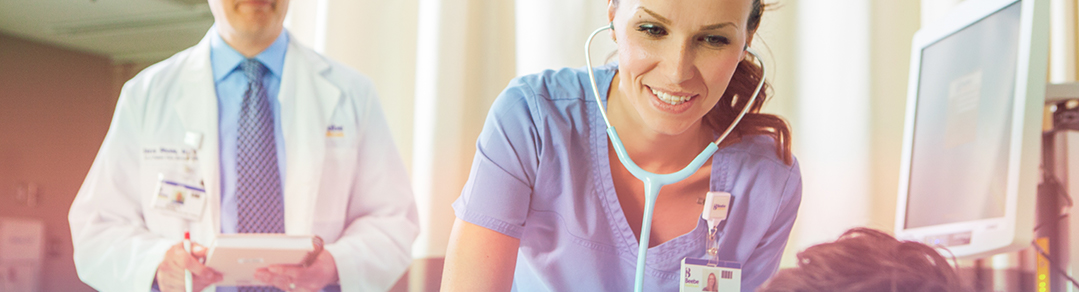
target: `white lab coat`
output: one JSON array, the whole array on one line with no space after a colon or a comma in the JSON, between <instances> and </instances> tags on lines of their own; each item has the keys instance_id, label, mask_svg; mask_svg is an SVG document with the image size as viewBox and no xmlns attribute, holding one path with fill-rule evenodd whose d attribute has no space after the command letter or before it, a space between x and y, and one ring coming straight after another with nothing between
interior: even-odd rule
<instances>
[{"instance_id":1,"label":"white lab coat","mask_svg":"<svg viewBox=\"0 0 1079 292\"><path fill-rule=\"evenodd\" d=\"M289 42L278 99L287 160L287 175L284 179L285 227L287 234L315 234L326 240L326 249L334 257L343 291L386 291L397 281L411 262L411 246L418 233L418 219L408 177L397 152L371 81L366 77L295 42ZM220 231L220 179L218 110L207 36L200 43L142 71L124 85L108 133L91 168L70 209L69 217L74 247L74 260L80 279L100 291L149 291L166 250L183 239L184 221L150 208L159 174L187 173L204 184L208 198L203 219L189 224L193 241L207 246ZM142 150L164 146L197 150L197 159L192 162L154 160L143 156Z\"/></svg>"}]
</instances>

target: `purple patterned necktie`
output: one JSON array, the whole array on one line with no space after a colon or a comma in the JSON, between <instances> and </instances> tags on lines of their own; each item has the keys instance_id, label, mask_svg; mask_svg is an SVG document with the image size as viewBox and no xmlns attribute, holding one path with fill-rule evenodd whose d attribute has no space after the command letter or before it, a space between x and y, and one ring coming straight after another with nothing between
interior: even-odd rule
<instances>
[{"instance_id":1,"label":"purple patterned necktie","mask_svg":"<svg viewBox=\"0 0 1079 292\"><path fill-rule=\"evenodd\" d=\"M273 115L267 93L262 83L262 78L268 69L255 59L246 59L240 66L248 80L248 87L244 94L240 116L237 145L237 184L236 188L238 215L237 233L284 233L284 209L281 179L279 173L275 141ZM239 287L240 292L281 291L271 287Z\"/></svg>"}]
</instances>

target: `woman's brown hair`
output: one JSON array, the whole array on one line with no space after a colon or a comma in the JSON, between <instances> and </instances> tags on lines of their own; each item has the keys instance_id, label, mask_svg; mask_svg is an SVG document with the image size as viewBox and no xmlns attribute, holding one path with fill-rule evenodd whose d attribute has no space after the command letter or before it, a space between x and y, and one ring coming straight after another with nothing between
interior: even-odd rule
<instances>
[{"instance_id":1,"label":"woman's brown hair","mask_svg":"<svg viewBox=\"0 0 1079 292\"><path fill-rule=\"evenodd\" d=\"M705 124L717 131L721 131L727 128L746 105L763 77L763 69L752 60L753 56L748 53L746 59L740 61L732 78L726 90L720 100L704 117ZM766 80L759 94L747 113L730 134L734 137L742 137L748 135L765 135L770 136L775 140L776 153L787 165L792 164L793 160L791 150L791 135L789 126L785 120L776 115L760 113L762 107L768 98L770 87ZM747 29L751 34L755 32L759 26L766 5L759 0L753 0L752 7L747 23Z\"/></svg>"}]
</instances>

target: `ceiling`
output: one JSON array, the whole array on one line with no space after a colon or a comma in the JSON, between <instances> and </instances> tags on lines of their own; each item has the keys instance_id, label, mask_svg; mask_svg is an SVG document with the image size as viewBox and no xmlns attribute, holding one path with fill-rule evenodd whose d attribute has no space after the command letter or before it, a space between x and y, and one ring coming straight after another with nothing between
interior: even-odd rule
<instances>
[{"instance_id":1,"label":"ceiling","mask_svg":"<svg viewBox=\"0 0 1079 292\"><path fill-rule=\"evenodd\" d=\"M80 51L108 56L116 62L152 62L160 60L197 43L213 23L213 19L205 0L0 0L0 34L6 34Z\"/></svg>"}]
</instances>

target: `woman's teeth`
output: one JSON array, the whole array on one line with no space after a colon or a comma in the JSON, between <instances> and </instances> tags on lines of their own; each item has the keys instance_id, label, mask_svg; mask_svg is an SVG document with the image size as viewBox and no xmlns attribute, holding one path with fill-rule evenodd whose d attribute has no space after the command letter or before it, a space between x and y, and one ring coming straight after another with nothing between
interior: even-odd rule
<instances>
[{"instance_id":1,"label":"woman's teeth","mask_svg":"<svg viewBox=\"0 0 1079 292\"><path fill-rule=\"evenodd\" d=\"M685 102L692 98L691 96L681 96L673 95L653 89L652 88L652 92L661 100L669 104L674 105L680 104Z\"/></svg>"}]
</instances>

